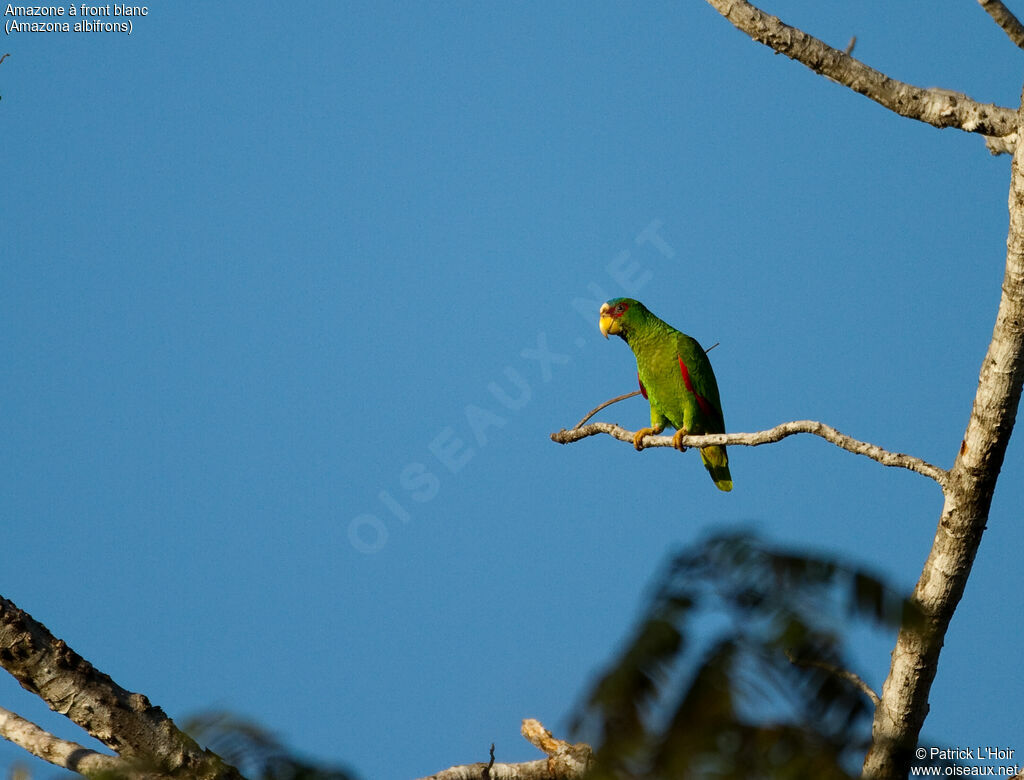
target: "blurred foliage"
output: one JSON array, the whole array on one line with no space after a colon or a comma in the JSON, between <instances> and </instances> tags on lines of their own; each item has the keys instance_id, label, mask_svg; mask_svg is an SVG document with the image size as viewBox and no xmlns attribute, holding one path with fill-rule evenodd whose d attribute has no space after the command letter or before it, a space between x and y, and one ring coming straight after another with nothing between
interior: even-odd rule
<instances>
[{"instance_id":1,"label":"blurred foliage","mask_svg":"<svg viewBox=\"0 0 1024 780\"><path fill-rule=\"evenodd\" d=\"M194 716L183 723L183 729L200 743L237 769L249 780L355 780L355 775L346 769L325 767L302 760L286 749L273 734L260 725L227 712L212 712Z\"/></svg>"},{"instance_id":2,"label":"blurred foliage","mask_svg":"<svg viewBox=\"0 0 1024 780\"><path fill-rule=\"evenodd\" d=\"M843 671L850 669L842 653L842 631L853 619L892 629L904 621L911 627L921 618L905 597L874 574L830 558L770 549L751 535L733 534L714 536L673 557L658 579L644 616L616 660L598 680L575 716L574 730L594 739L596 747L594 778L721 778L825 779L856 777L869 742L873 703Z\"/></svg>"},{"instance_id":3,"label":"blurred foliage","mask_svg":"<svg viewBox=\"0 0 1024 780\"><path fill-rule=\"evenodd\" d=\"M843 652L843 634L855 622L890 629L924 630L923 619L911 602L879 576L838 559L772 548L748 533L715 534L672 557L657 578L642 618L625 642L619 656L599 678L577 711L571 728L595 745L591 780L739 780L844 780L857 777L869 743L873 704L854 676ZM209 712L185 720L182 729L251 780L356 780L350 769L321 766L299 758L263 726L227 712ZM959 761L918 761L917 766L938 766L946 776ZM15 765L6 776L11 780L30 780L27 769Z\"/></svg>"}]
</instances>

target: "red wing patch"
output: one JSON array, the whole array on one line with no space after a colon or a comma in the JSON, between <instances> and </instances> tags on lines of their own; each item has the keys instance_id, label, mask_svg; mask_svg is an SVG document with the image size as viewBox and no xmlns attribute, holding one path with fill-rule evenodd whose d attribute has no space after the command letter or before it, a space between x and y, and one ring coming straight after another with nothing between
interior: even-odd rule
<instances>
[{"instance_id":1,"label":"red wing patch","mask_svg":"<svg viewBox=\"0 0 1024 780\"><path fill-rule=\"evenodd\" d=\"M695 394L688 370L681 356L677 356L680 369L685 388L689 392Z\"/></svg>"},{"instance_id":2,"label":"red wing patch","mask_svg":"<svg viewBox=\"0 0 1024 780\"><path fill-rule=\"evenodd\" d=\"M698 405L705 414L713 418L717 418L718 414L714 410L709 401L699 394L695 392L689 374L688 370L681 356L677 356L684 385L687 391L694 395Z\"/></svg>"},{"instance_id":3,"label":"red wing patch","mask_svg":"<svg viewBox=\"0 0 1024 780\"><path fill-rule=\"evenodd\" d=\"M637 376L641 394L645 399L648 399L648 395L646 389L641 380L638 372Z\"/></svg>"}]
</instances>

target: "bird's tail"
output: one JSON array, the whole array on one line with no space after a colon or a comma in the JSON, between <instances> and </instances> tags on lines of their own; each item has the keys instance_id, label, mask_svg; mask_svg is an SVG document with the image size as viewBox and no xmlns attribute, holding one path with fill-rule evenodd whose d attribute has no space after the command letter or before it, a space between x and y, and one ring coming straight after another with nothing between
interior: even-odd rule
<instances>
[{"instance_id":1,"label":"bird's tail","mask_svg":"<svg viewBox=\"0 0 1024 780\"><path fill-rule=\"evenodd\" d=\"M711 446L700 449L701 457L705 467L720 490L727 492L732 490L733 484L728 465L728 458L725 446Z\"/></svg>"}]
</instances>

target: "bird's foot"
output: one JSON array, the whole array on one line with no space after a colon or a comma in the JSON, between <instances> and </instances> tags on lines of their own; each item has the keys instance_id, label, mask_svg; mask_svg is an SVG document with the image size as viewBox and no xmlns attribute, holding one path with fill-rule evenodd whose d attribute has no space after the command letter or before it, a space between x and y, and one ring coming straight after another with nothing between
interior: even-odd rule
<instances>
[{"instance_id":1,"label":"bird's foot","mask_svg":"<svg viewBox=\"0 0 1024 780\"><path fill-rule=\"evenodd\" d=\"M636 450L640 451L644 448L642 441L646 436L660 434L663 429L657 428L645 427L636 432L633 437L633 443Z\"/></svg>"},{"instance_id":2,"label":"bird's foot","mask_svg":"<svg viewBox=\"0 0 1024 780\"><path fill-rule=\"evenodd\" d=\"M673 436L672 443L673 447L682 452L686 451L687 447L681 444L681 439L690 433L684 428L682 429L678 429Z\"/></svg>"}]
</instances>

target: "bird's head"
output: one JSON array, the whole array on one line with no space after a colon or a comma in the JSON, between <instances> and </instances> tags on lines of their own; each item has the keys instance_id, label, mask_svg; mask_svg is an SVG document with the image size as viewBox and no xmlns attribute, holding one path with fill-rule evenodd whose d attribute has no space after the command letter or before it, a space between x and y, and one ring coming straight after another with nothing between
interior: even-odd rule
<instances>
[{"instance_id":1,"label":"bird's head","mask_svg":"<svg viewBox=\"0 0 1024 780\"><path fill-rule=\"evenodd\" d=\"M638 301L628 298L615 298L602 304L600 311L599 327L603 335L608 338L609 334L624 336L624 332L640 315L644 308Z\"/></svg>"}]
</instances>

